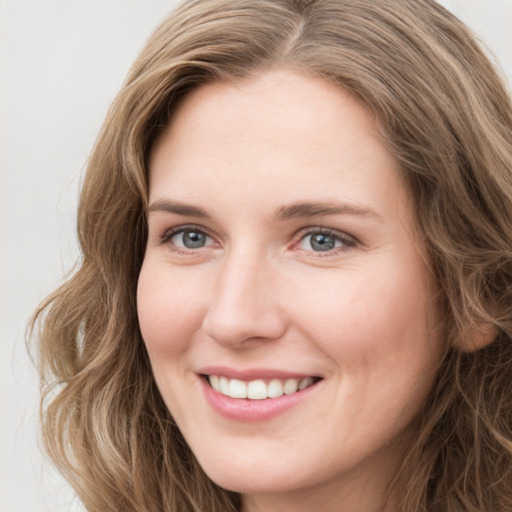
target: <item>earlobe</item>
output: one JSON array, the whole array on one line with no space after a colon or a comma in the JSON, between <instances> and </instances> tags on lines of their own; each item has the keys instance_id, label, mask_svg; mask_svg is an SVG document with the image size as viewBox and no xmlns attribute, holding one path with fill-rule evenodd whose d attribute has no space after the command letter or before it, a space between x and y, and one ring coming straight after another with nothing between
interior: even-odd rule
<instances>
[{"instance_id":1,"label":"earlobe","mask_svg":"<svg viewBox=\"0 0 512 512\"><path fill-rule=\"evenodd\" d=\"M496 338L499 332L497 328L483 323L479 323L470 328L459 337L456 339L455 344L456 348L464 352L475 352L489 346Z\"/></svg>"}]
</instances>

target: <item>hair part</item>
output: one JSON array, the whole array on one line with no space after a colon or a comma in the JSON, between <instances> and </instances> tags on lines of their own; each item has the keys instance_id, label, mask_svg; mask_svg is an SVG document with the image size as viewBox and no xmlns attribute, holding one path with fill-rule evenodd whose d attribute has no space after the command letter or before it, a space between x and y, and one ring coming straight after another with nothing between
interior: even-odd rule
<instances>
[{"instance_id":1,"label":"hair part","mask_svg":"<svg viewBox=\"0 0 512 512\"><path fill-rule=\"evenodd\" d=\"M127 81L111 107L89 161L79 204L78 236L83 258L76 273L41 305L33 320L41 322L38 337L43 394L42 411L43 437L49 453L89 511L191 510L200 512L240 511L241 496L220 488L206 477L178 430L155 385L137 321L136 288L147 237L146 214L148 190L147 156L155 139L168 122L179 101L192 89L215 80L237 81L277 67L297 69L333 82L363 103L378 121L388 145L400 164L416 215L419 236L441 291L447 337L451 346L440 368L438 380L417 421L418 428L395 484L403 486L401 511L458 512L504 512L512 509L512 389L508 380L512 370L512 109L505 87L467 28L433 0L192 0L181 5L153 34L132 68ZM487 348L471 350L475 331L487 328L499 334Z\"/></svg>"}]
</instances>

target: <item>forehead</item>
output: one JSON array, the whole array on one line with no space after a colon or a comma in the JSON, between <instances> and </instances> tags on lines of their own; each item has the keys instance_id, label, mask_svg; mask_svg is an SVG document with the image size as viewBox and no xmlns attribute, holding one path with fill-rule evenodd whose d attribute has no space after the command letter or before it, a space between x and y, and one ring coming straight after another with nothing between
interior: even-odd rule
<instances>
[{"instance_id":1,"label":"forehead","mask_svg":"<svg viewBox=\"0 0 512 512\"><path fill-rule=\"evenodd\" d=\"M201 86L186 96L176 110L169 125L153 146L150 161L150 195L153 199L160 195L181 195L180 199L203 199L204 195L224 196L229 188L245 198L260 195L267 199L299 201L309 194L312 199L349 200L355 204L368 202L388 207L400 188L400 173L397 161L382 142L378 124L363 105L338 87L328 81L292 70L279 69L239 82L214 82Z\"/></svg>"},{"instance_id":2,"label":"forehead","mask_svg":"<svg viewBox=\"0 0 512 512\"><path fill-rule=\"evenodd\" d=\"M168 126L156 143L155 147L170 131L176 144L179 139L201 134L203 128L208 129L214 126L217 130L209 134L212 141L216 138L230 139L233 143L252 134L274 140L282 135L301 137L305 136L313 143L312 134L317 138L330 133L334 127L338 130L343 127L349 128L339 136L349 136L349 131L357 137L357 131L363 132L380 144L382 140L381 132L375 119L361 103L339 87L328 81L294 69L277 69L236 81L217 81L204 84L185 95L174 110ZM342 119L350 115L350 127ZM338 117L341 111L345 112L342 118Z\"/></svg>"}]
</instances>

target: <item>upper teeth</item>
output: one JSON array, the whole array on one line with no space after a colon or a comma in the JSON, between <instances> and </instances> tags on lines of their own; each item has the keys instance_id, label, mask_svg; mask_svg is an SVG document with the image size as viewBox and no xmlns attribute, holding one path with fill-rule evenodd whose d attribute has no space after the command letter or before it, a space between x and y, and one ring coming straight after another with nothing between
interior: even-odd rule
<instances>
[{"instance_id":1,"label":"upper teeth","mask_svg":"<svg viewBox=\"0 0 512 512\"><path fill-rule=\"evenodd\" d=\"M282 396L284 394L292 394L312 385L314 381L313 377L307 377L299 380L294 378L284 379L272 379L267 383L263 380L258 379L248 382L236 379L229 379L223 376L209 375L209 381L213 389L222 394L234 398L246 398L258 400L258 399L275 398Z\"/></svg>"}]
</instances>

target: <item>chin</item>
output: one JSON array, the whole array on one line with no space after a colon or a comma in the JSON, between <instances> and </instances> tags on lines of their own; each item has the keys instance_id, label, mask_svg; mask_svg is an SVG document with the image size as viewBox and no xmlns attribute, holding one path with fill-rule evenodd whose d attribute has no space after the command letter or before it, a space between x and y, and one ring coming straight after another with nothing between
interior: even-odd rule
<instances>
[{"instance_id":1,"label":"chin","mask_svg":"<svg viewBox=\"0 0 512 512\"><path fill-rule=\"evenodd\" d=\"M297 463L286 463L277 465L274 457L270 457L268 461L259 461L248 458L243 461L233 461L229 464L222 464L212 461L199 462L207 475L214 483L227 490L243 494L266 493L281 493L315 485L315 480L309 472L301 473Z\"/></svg>"},{"instance_id":2,"label":"chin","mask_svg":"<svg viewBox=\"0 0 512 512\"><path fill-rule=\"evenodd\" d=\"M211 480L222 488L239 493L266 492L276 491L280 488L280 479L276 479L274 470L270 474L262 468L256 467L254 463L245 462L235 463L231 464L224 464L220 465L217 463L208 464L210 463L201 464L204 471Z\"/></svg>"},{"instance_id":3,"label":"chin","mask_svg":"<svg viewBox=\"0 0 512 512\"><path fill-rule=\"evenodd\" d=\"M290 476L286 477L275 479L263 474L256 475L250 470L246 475L242 472L235 474L231 472L217 471L215 473L206 473L213 482L224 489L242 494L251 494L278 493L290 491L301 487L300 484L294 485L290 480Z\"/></svg>"}]
</instances>

